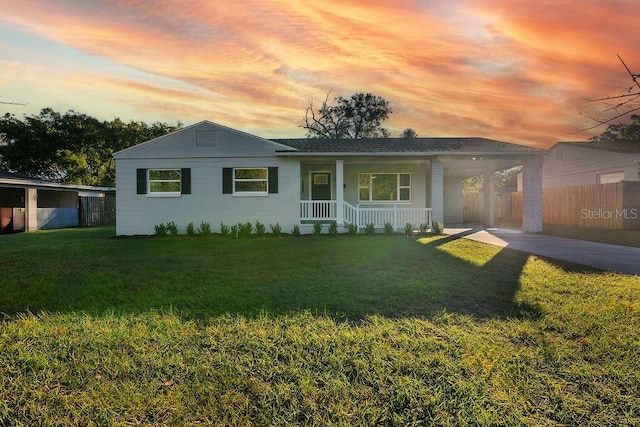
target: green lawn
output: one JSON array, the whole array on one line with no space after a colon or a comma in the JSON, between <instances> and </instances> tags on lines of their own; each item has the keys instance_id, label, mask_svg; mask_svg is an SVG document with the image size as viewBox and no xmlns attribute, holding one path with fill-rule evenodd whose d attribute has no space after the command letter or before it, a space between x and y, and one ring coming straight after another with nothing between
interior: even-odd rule
<instances>
[{"instance_id":1,"label":"green lawn","mask_svg":"<svg viewBox=\"0 0 640 427\"><path fill-rule=\"evenodd\" d=\"M289 237L240 240L211 237L113 238L113 228L56 231L0 236L0 311L6 314L0 329L0 425L466 425L640 425L640 279L557 262L467 240L446 237L354 236Z\"/></svg>"}]
</instances>

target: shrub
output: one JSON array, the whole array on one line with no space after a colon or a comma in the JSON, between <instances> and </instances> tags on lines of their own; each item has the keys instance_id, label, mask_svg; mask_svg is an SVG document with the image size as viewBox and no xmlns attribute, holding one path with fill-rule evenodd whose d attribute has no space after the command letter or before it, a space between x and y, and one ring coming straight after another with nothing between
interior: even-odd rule
<instances>
[{"instance_id":1,"label":"shrub","mask_svg":"<svg viewBox=\"0 0 640 427\"><path fill-rule=\"evenodd\" d=\"M413 224L409 223L406 223L404 227L404 234L407 236L411 236L413 232L414 228Z\"/></svg>"},{"instance_id":2,"label":"shrub","mask_svg":"<svg viewBox=\"0 0 640 427\"><path fill-rule=\"evenodd\" d=\"M429 224L427 223L422 223L421 225L420 223L419 229L420 233L426 233L429 229Z\"/></svg>"},{"instance_id":3,"label":"shrub","mask_svg":"<svg viewBox=\"0 0 640 427\"><path fill-rule=\"evenodd\" d=\"M221 236L226 237L228 237L230 233L230 229L229 226L221 222L220 227L220 232Z\"/></svg>"},{"instance_id":4,"label":"shrub","mask_svg":"<svg viewBox=\"0 0 640 427\"><path fill-rule=\"evenodd\" d=\"M301 234L299 225L295 224L297 225L294 225L292 231L292 235L299 237Z\"/></svg>"},{"instance_id":5,"label":"shrub","mask_svg":"<svg viewBox=\"0 0 640 427\"><path fill-rule=\"evenodd\" d=\"M193 222L189 222L186 227L186 234L189 235L193 235L195 234L195 230Z\"/></svg>"},{"instance_id":6,"label":"shrub","mask_svg":"<svg viewBox=\"0 0 640 427\"><path fill-rule=\"evenodd\" d=\"M328 234L332 235L336 235L338 232L338 227L336 222L334 221L329 225L328 230Z\"/></svg>"},{"instance_id":7,"label":"shrub","mask_svg":"<svg viewBox=\"0 0 640 427\"><path fill-rule=\"evenodd\" d=\"M161 236L167 234L167 229L164 223L159 223L161 224L154 225L154 231L155 235Z\"/></svg>"},{"instance_id":8,"label":"shrub","mask_svg":"<svg viewBox=\"0 0 640 427\"><path fill-rule=\"evenodd\" d=\"M356 234L358 232L358 228L356 224L351 223L348 227L348 233L352 235Z\"/></svg>"},{"instance_id":9,"label":"shrub","mask_svg":"<svg viewBox=\"0 0 640 427\"><path fill-rule=\"evenodd\" d=\"M374 234L375 230L374 224L372 223L367 223L365 226L365 234L372 235L370 234Z\"/></svg>"},{"instance_id":10,"label":"shrub","mask_svg":"<svg viewBox=\"0 0 640 427\"><path fill-rule=\"evenodd\" d=\"M437 221L433 221L431 227L431 232L434 234L439 235L443 234L444 229L443 224L442 222Z\"/></svg>"},{"instance_id":11,"label":"shrub","mask_svg":"<svg viewBox=\"0 0 640 427\"><path fill-rule=\"evenodd\" d=\"M172 221L166 223L166 229L170 235L177 235L178 233L178 229L176 224Z\"/></svg>"},{"instance_id":12,"label":"shrub","mask_svg":"<svg viewBox=\"0 0 640 427\"><path fill-rule=\"evenodd\" d=\"M271 234L275 237L279 237L281 233L281 227L279 224L279 223L274 224L276 225L270 224Z\"/></svg>"},{"instance_id":13,"label":"shrub","mask_svg":"<svg viewBox=\"0 0 640 427\"><path fill-rule=\"evenodd\" d=\"M239 238L239 228L237 224L236 225L232 225L230 228L230 236L232 239L236 239Z\"/></svg>"},{"instance_id":14,"label":"shrub","mask_svg":"<svg viewBox=\"0 0 640 427\"><path fill-rule=\"evenodd\" d=\"M255 227L256 235L259 237L264 237L266 228L264 224L263 224L258 221L256 221Z\"/></svg>"},{"instance_id":15,"label":"shrub","mask_svg":"<svg viewBox=\"0 0 640 427\"><path fill-rule=\"evenodd\" d=\"M313 225L313 234L316 235L320 235L322 232L322 224L319 222L315 222Z\"/></svg>"},{"instance_id":16,"label":"shrub","mask_svg":"<svg viewBox=\"0 0 640 427\"><path fill-rule=\"evenodd\" d=\"M198 233L202 235L207 235L211 234L211 229L210 224L209 222L205 222L203 221L198 228Z\"/></svg>"},{"instance_id":17,"label":"shrub","mask_svg":"<svg viewBox=\"0 0 640 427\"><path fill-rule=\"evenodd\" d=\"M384 230L385 234L389 234L387 235L393 234L394 230L393 225L389 222L385 222L384 225Z\"/></svg>"},{"instance_id":18,"label":"shrub","mask_svg":"<svg viewBox=\"0 0 640 427\"><path fill-rule=\"evenodd\" d=\"M238 225L238 237L241 238L247 238L251 237L252 232L253 228L252 224L249 222L243 223L239 222Z\"/></svg>"}]
</instances>

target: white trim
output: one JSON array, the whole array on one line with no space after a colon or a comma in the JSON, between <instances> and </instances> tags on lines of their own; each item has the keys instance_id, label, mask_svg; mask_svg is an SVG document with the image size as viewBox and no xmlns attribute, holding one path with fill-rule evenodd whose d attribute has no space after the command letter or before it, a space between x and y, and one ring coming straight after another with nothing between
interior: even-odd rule
<instances>
[{"instance_id":1,"label":"white trim","mask_svg":"<svg viewBox=\"0 0 640 427\"><path fill-rule=\"evenodd\" d=\"M182 168L147 168L147 191L146 193L147 197L180 197L182 193ZM156 183L160 182L161 183L167 182L168 183L179 183L180 191L152 191L151 186L152 182ZM178 171L180 178L178 179L156 179L152 180L150 176L152 171Z\"/></svg>"},{"instance_id":2,"label":"white trim","mask_svg":"<svg viewBox=\"0 0 640 427\"><path fill-rule=\"evenodd\" d=\"M358 188L357 195L359 204L390 204L388 203L397 204L412 204L413 182L412 172L363 172L358 174ZM396 175L396 200L373 200L373 182L372 175ZM367 187L361 187L360 180L361 175L369 175L369 183ZM409 200L400 199L400 190L409 188ZM368 188L369 195L369 199L360 199L360 192L361 188ZM403 186L400 182L400 175L409 175L409 186Z\"/></svg>"},{"instance_id":3,"label":"white trim","mask_svg":"<svg viewBox=\"0 0 640 427\"><path fill-rule=\"evenodd\" d=\"M268 196L269 192L269 171L268 167L237 167L233 168L232 175L232 195L237 196L245 197L250 196ZM265 182L265 191L236 191L236 182ZM236 170L265 170L265 178L236 178Z\"/></svg>"}]
</instances>

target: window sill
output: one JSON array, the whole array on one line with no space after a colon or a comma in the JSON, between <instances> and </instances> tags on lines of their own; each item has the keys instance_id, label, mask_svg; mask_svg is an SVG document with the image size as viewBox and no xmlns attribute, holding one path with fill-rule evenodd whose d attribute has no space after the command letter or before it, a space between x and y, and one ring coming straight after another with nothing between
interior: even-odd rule
<instances>
[{"instance_id":1,"label":"window sill","mask_svg":"<svg viewBox=\"0 0 640 427\"><path fill-rule=\"evenodd\" d=\"M232 196L235 197L266 197L270 194L266 192L239 192L237 193L233 193Z\"/></svg>"},{"instance_id":2,"label":"window sill","mask_svg":"<svg viewBox=\"0 0 640 427\"><path fill-rule=\"evenodd\" d=\"M147 193L146 196L150 198L172 198L181 197L181 193Z\"/></svg>"}]
</instances>

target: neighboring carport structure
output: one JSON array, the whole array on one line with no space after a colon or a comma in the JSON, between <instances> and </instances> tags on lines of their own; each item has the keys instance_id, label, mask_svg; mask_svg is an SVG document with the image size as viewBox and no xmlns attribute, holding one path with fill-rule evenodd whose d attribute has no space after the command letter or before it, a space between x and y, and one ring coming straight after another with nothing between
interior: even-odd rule
<instances>
[{"instance_id":1,"label":"neighboring carport structure","mask_svg":"<svg viewBox=\"0 0 640 427\"><path fill-rule=\"evenodd\" d=\"M109 187L100 187L64 184L45 181L20 174L0 170L0 233L72 227L79 225L79 196L103 197L109 193L113 193L116 189Z\"/></svg>"}]
</instances>

